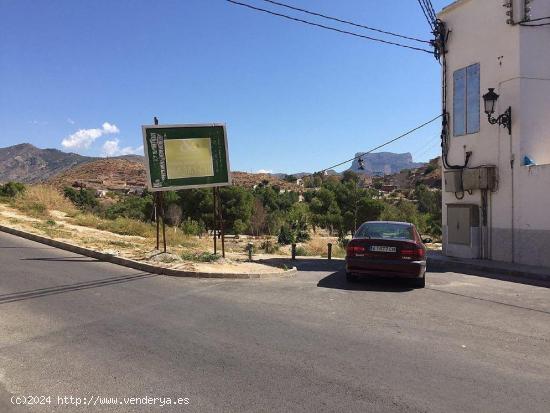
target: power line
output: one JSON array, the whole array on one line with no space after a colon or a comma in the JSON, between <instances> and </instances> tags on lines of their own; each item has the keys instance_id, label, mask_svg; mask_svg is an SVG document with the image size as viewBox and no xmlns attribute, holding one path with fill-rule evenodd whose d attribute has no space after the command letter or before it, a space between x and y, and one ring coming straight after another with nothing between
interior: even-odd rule
<instances>
[{"instance_id":1,"label":"power line","mask_svg":"<svg viewBox=\"0 0 550 413\"><path fill-rule=\"evenodd\" d=\"M546 23L534 24L527 24L530 22L523 22L518 24L523 27L534 27L549 26L550 24L550 22Z\"/></svg>"},{"instance_id":2,"label":"power line","mask_svg":"<svg viewBox=\"0 0 550 413\"><path fill-rule=\"evenodd\" d=\"M271 0L262 0L262 1L293 10L305 13L311 15L324 18L357 27L381 33L402 38L414 41L430 44L430 41L416 38L387 31L352 22L347 20L342 19L326 15L308 10L300 8L290 5Z\"/></svg>"},{"instance_id":3,"label":"power line","mask_svg":"<svg viewBox=\"0 0 550 413\"><path fill-rule=\"evenodd\" d=\"M429 15L427 9L426 11L425 5L421 0L417 0L427 21L430 26L430 27L433 31L435 28L432 20Z\"/></svg>"},{"instance_id":4,"label":"power line","mask_svg":"<svg viewBox=\"0 0 550 413\"><path fill-rule=\"evenodd\" d=\"M319 173L323 173L326 171L337 167L353 161L362 157L367 154L374 152L376 150L386 146L398 140L403 138L420 129L432 123L444 115L440 114L432 119L404 133L384 143L373 148L366 152L360 154L352 158L334 165L330 166L319 171L315 173L307 175L302 178L305 178Z\"/></svg>"},{"instance_id":5,"label":"power line","mask_svg":"<svg viewBox=\"0 0 550 413\"><path fill-rule=\"evenodd\" d=\"M372 37L352 32L313 22L290 16L254 6L248 4L233 0L226 0L227 2L254 10L270 14L276 16L291 20L313 26L361 38L382 43L410 49L425 52L433 55L433 51L416 47L385 40Z\"/></svg>"}]
</instances>

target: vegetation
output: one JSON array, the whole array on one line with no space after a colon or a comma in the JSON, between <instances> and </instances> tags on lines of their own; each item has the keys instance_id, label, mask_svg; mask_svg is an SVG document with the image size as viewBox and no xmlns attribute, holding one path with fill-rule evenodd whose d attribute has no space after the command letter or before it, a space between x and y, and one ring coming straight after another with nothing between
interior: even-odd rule
<instances>
[{"instance_id":1,"label":"vegetation","mask_svg":"<svg viewBox=\"0 0 550 413\"><path fill-rule=\"evenodd\" d=\"M405 221L416 224L420 232L438 237L441 232L441 193L420 185L410 192L403 194L396 190L389 198L379 200L377 189L361 188L358 175L347 170L341 178L317 175L305 179L307 185L316 185L303 193L303 202L299 202L299 193L283 191L267 182L252 189L233 186L220 188L220 200L226 233L277 236L278 244L285 245L308 241L311 233L321 229L341 239L354 232L362 222L379 219ZM202 235L212 230L214 225L212 190L203 189L191 189L164 194L166 220L169 225L180 228L185 235ZM93 213L99 217L116 222L126 219L148 222L154 220L153 198L147 191L141 196L120 196L116 202L102 209L89 191L65 188L65 196L81 210ZM140 230L128 229L131 234L140 234Z\"/></svg>"},{"instance_id":2,"label":"vegetation","mask_svg":"<svg viewBox=\"0 0 550 413\"><path fill-rule=\"evenodd\" d=\"M320 240L312 235L320 231L333 237L332 255L336 257L345 255L346 240L364 221L377 220L392 220L413 222L422 234L437 238L441 236L441 191L429 188L422 184L411 190L401 190L382 197L377 189L363 187L358 176L352 172L347 172L341 177L316 175L304 178L306 186L301 194L285 191L267 182L252 189L234 186L220 188L220 201L226 233L237 235L245 234L263 237L257 248L267 253L274 253L283 245L298 243L300 248L299 255L327 255L326 239ZM58 210L67 214L73 223L119 234L154 239L156 231L153 195L146 191L140 195L115 194L102 200L96 197L95 191L67 187L61 192L49 186L41 185L26 186L14 183L0 185L0 198L31 216L43 219L45 223L42 229L53 234L62 231L52 219L57 216L50 211ZM167 224L174 229L166 232L168 246L196 246L198 241L195 236L201 237L212 232L214 226L213 193L212 189L192 189L164 193L164 207ZM193 260L209 260L205 257L193 257Z\"/></svg>"}]
</instances>

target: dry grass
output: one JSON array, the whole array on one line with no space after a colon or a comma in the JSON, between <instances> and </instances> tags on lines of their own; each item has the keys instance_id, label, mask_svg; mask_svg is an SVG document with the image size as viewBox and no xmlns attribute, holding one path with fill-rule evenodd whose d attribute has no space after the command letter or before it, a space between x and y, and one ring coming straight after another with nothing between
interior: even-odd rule
<instances>
[{"instance_id":1,"label":"dry grass","mask_svg":"<svg viewBox=\"0 0 550 413\"><path fill-rule=\"evenodd\" d=\"M16 208L30 216L40 218L49 217L49 211L58 210L70 214L74 214L76 209L72 203L67 199L54 187L47 185L34 185L28 187L23 193L19 195L12 201L12 205Z\"/></svg>"},{"instance_id":2,"label":"dry grass","mask_svg":"<svg viewBox=\"0 0 550 413\"><path fill-rule=\"evenodd\" d=\"M340 258L345 256L345 249L341 248L336 238L314 237L302 245L303 249L303 255L310 256L319 256L324 257L328 256L328 242L332 243L332 257Z\"/></svg>"}]
</instances>

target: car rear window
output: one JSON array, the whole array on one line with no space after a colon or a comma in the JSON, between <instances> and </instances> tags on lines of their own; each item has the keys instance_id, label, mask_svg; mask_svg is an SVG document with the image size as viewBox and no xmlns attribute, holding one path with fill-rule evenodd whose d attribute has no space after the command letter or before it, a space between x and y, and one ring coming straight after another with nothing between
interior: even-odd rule
<instances>
[{"instance_id":1,"label":"car rear window","mask_svg":"<svg viewBox=\"0 0 550 413\"><path fill-rule=\"evenodd\" d=\"M413 227L409 225L394 223L389 223L381 222L379 223L365 223L356 231L355 237L362 238L394 239L414 240Z\"/></svg>"}]
</instances>

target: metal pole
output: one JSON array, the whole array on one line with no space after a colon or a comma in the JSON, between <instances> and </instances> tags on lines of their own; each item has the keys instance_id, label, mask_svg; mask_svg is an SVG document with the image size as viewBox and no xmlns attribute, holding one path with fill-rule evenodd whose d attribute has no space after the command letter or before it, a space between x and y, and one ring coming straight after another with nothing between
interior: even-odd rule
<instances>
[{"instance_id":1,"label":"metal pole","mask_svg":"<svg viewBox=\"0 0 550 413\"><path fill-rule=\"evenodd\" d=\"M166 240L165 221L165 217L164 198L162 191L160 194L161 205L162 223L163 243L163 248L165 254L167 251Z\"/></svg>"},{"instance_id":2,"label":"metal pole","mask_svg":"<svg viewBox=\"0 0 550 413\"><path fill-rule=\"evenodd\" d=\"M292 260L295 260L296 258L296 244L294 243L292 243L291 248Z\"/></svg>"},{"instance_id":3,"label":"metal pole","mask_svg":"<svg viewBox=\"0 0 550 413\"><path fill-rule=\"evenodd\" d=\"M328 260L331 260L332 252L332 243L328 243Z\"/></svg>"},{"instance_id":4,"label":"metal pole","mask_svg":"<svg viewBox=\"0 0 550 413\"><path fill-rule=\"evenodd\" d=\"M218 195L218 208L220 221L221 231L221 235L222 253L222 257L225 258L225 241L224 236L225 238L224 227L223 210L222 208L221 197L219 194L219 187L216 187L216 188Z\"/></svg>"},{"instance_id":5,"label":"metal pole","mask_svg":"<svg viewBox=\"0 0 550 413\"><path fill-rule=\"evenodd\" d=\"M213 191L213 223L214 229L213 233L214 243L214 254L217 254L217 212L217 196L216 189L214 186Z\"/></svg>"},{"instance_id":6,"label":"metal pole","mask_svg":"<svg viewBox=\"0 0 550 413\"><path fill-rule=\"evenodd\" d=\"M156 249L158 252L159 248L159 217L159 192L155 192L154 195L154 208L156 227ZM155 115L154 120L154 124L158 126L158 119Z\"/></svg>"},{"instance_id":7,"label":"metal pole","mask_svg":"<svg viewBox=\"0 0 550 413\"><path fill-rule=\"evenodd\" d=\"M156 231L156 249L158 252L159 248L159 201L158 192L154 192L154 209L155 213Z\"/></svg>"}]
</instances>

